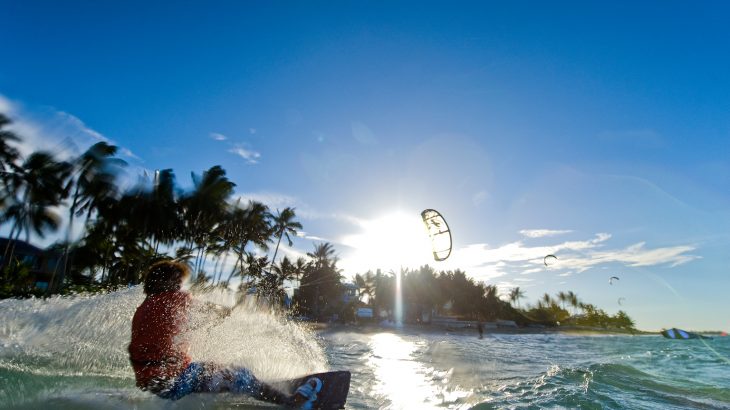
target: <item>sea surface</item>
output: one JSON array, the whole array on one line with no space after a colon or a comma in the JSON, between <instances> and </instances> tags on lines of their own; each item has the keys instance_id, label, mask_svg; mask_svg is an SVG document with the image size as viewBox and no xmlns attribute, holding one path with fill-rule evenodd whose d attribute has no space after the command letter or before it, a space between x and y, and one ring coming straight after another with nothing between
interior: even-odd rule
<instances>
[{"instance_id":1,"label":"sea surface","mask_svg":"<svg viewBox=\"0 0 730 410\"><path fill-rule=\"evenodd\" d=\"M330 369L352 371L348 409L486 409L519 408L654 409L730 409L730 339L675 341L656 336L576 336L561 334L486 334L483 340L468 332L452 333L417 327L375 328L336 327L319 333L252 302L236 308L230 317L220 322L202 314L193 319L198 328L192 335L192 358L248 367L265 380L277 380ZM175 409L276 408L244 397L228 394L195 394L172 403L136 389L126 353L132 315L145 296L138 287L103 295L66 297L43 300L0 300L0 408L25 409ZM196 296L215 303L233 305L234 297L220 292Z\"/></svg>"}]
</instances>

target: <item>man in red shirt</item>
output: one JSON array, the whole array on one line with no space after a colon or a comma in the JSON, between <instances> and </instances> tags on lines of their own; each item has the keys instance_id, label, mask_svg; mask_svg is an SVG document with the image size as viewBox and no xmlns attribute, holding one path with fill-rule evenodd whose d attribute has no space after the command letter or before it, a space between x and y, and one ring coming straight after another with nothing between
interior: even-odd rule
<instances>
[{"instance_id":1,"label":"man in red shirt","mask_svg":"<svg viewBox=\"0 0 730 410\"><path fill-rule=\"evenodd\" d=\"M247 368L227 368L214 363L202 362L193 362L188 354L189 347L185 335L187 330L188 314L192 299L189 293L181 291L182 282L189 276L189 267L181 262L163 261L151 266L145 278L144 291L147 296L144 302L137 308L132 323L132 335L129 347L130 360L134 369L137 387L149 391L163 398L175 400L194 392L221 392L244 393L256 398L306 408L311 406L322 386L321 380L314 378L309 380L291 397L258 380Z\"/></svg>"}]
</instances>

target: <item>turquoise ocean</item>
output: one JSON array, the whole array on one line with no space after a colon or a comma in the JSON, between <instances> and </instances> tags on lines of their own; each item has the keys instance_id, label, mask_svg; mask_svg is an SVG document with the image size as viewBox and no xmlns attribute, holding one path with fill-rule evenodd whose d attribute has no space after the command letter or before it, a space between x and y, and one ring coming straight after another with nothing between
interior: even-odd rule
<instances>
[{"instance_id":1,"label":"turquoise ocean","mask_svg":"<svg viewBox=\"0 0 730 410\"><path fill-rule=\"evenodd\" d=\"M236 308L233 314L222 322L203 317L193 318L197 328L191 336L193 358L249 367L264 380L276 380L329 369L353 372L348 409L431 409L572 408L601 409L730 409L730 337L718 337L711 340L673 341L657 336L576 336L561 334L488 334L480 340L475 333L462 332L452 333L422 327L378 328L335 327L318 333L252 302ZM102 295L51 298L46 300L0 300L0 409L184 409L269 408L273 407L236 395L195 394L173 403L137 390L126 354L132 314L144 297L139 287ZM220 292L196 296L218 304L234 304L233 296Z\"/></svg>"}]
</instances>

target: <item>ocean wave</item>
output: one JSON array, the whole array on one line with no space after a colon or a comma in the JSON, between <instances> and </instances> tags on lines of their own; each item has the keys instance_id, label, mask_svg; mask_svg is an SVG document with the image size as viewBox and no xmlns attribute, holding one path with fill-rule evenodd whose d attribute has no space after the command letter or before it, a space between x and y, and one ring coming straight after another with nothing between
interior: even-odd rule
<instances>
[{"instance_id":1,"label":"ocean wave","mask_svg":"<svg viewBox=\"0 0 730 410\"><path fill-rule=\"evenodd\" d=\"M670 375L664 377L649 373L625 364L604 363L590 365L586 367L565 367L553 366L543 374L536 378L502 386L497 391L486 393L489 399L472 408L476 409L499 408L521 408L525 407L546 408L569 408L624 409L628 408L637 409L659 408L666 409L730 409L730 391L726 387L714 386L691 380L682 380Z\"/></svg>"}]
</instances>

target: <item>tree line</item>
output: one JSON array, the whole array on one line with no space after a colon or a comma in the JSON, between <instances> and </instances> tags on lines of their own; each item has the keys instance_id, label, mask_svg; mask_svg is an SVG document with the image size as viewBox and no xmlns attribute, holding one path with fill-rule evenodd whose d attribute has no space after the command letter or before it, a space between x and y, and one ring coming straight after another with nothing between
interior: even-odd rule
<instances>
[{"instance_id":1,"label":"tree line","mask_svg":"<svg viewBox=\"0 0 730 410\"><path fill-rule=\"evenodd\" d=\"M180 188L171 169L155 171L153 175L144 175L128 190L120 190L120 174L128 164L116 156L118 147L99 141L77 157L66 160L58 159L53 153L40 150L23 157L18 148L23 139L8 128L12 121L0 113L0 224L11 228L0 261L0 297L25 296L114 287L139 284L146 267L159 260L171 257L191 264L195 284L227 286L236 277L249 289L268 294L281 293L284 281L302 274L307 264L304 260L292 261L285 257L274 263L282 240L292 245L292 237L302 226L296 219L295 209L289 207L273 212L265 204L255 201L232 200L236 184L228 179L222 166L214 166L199 174L192 173L193 188L187 191ZM31 233L41 238L59 231L62 218L60 209L67 209L65 240L54 243L47 251L58 256L47 289L41 293L36 287L27 262L16 257L15 249L21 237L29 241ZM72 232L79 223L83 228L80 238L72 241ZM275 246L273 259L260 255L269 251L270 246Z\"/></svg>"},{"instance_id":2,"label":"tree line","mask_svg":"<svg viewBox=\"0 0 730 410\"><path fill-rule=\"evenodd\" d=\"M320 319L337 314L344 320L353 319L356 307L369 306L392 317L395 309L396 282L401 282L405 322L419 323L426 314L446 314L473 320L509 319L521 324L539 323L552 326L559 323L633 328L633 322L623 311L613 317L592 305L580 302L572 292L558 294L557 300L546 294L533 306L523 309L518 305L525 292L517 288L511 290L508 301L499 298L497 286L476 282L461 270L437 272L428 266L386 274L378 270L355 275L353 286L359 295L347 304L343 298L345 283L334 247L329 243L318 243L306 256L292 260L286 256L277 259L281 241L292 247L292 239L302 227L292 207L274 211L261 202L232 200L236 184L228 178L224 169L216 165L199 174L191 173L193 189L180 189L172 169L165 169L141 177L130 189L120 190L120 175L128 164L116 156L118 147L99 141L75 158L60 160L53 153L40 150L23 157L18 148L23 139L8 129L11 120L0 112L0 224L11 228L0 261L0 297L39 296L77 291L93 291L139 284L147 267L160 260L173 258L187 262L192 268L194 287L227 287L237 280L239 292L254 293L280 303L293 293L293 312ZM22 236L28 242L32 233L41 238L58 231L61 225L61 209L65 209L67 222L65 238L50 246L47 251L58 256L47 289L41 290L36 287L27 262L15 256L15 247ZM83 229L79 239L72 239L72 233L77 224ZM295 292L287 291L286 286L297 287ZM267 257L273 246L273 257Z\"/></svg>"},{"instance_id":3,"label":"tree line","mask_svg":"<svg viewBox=\"0 0 730 410\"><path fill-rule=\"evenodd\" d=\"M512 320L523 326L533 324L549 326L566 325L589 326L633 330L635 323L623 310L612 316L591 304L582 302L574 292L560 292L554 297L546 293L533 305L522 308L519 301L525 297L525 291L517 287L511 289L507 295L500 295L497 286L476 281L461 270L436 272L432 267L426 265L416 269L404 269L397 273L392 271L386 274L378 270L355 275L355 283L368 306L372 306L376 312L384 312L389 318L395 314L395 298L398 279L400 279L403 309L403 321L409 323L419 323L434 315L443 315L454 316L459 319L478 321ZM355 302L349 311L352 312L361 302Z\"/></svg>"}]
</instances>

